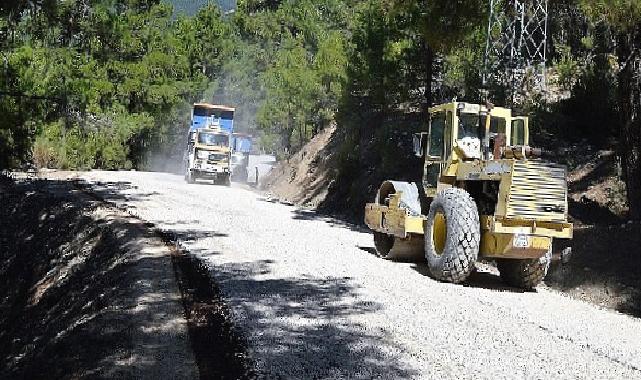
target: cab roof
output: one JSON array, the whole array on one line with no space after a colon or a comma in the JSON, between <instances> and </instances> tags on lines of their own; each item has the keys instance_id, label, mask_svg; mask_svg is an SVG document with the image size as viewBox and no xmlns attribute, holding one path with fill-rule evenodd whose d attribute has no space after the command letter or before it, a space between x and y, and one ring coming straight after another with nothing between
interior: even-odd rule
<instances>
[{"instance_id":1,"label":"cab roof","mask_svg":"<svg viewBox=\"0 0 641 380\"><path fill-rule=\"evenodd\" d=\"M223 134L229 136L229 133L226 131L219 128L200 128L193 131L195 131L202 133L206 133Z\"/></svg>"},{"instance_id":2,"label":"cab roof","mask_svg":"<svg viewBox=\"0 0 641 380\"><path fill-rule=\"evenodd\" d=\"M474 113L487 112L488 110L487 105L476 104L472 103L458 102L451 102L437 105L429 108L429 113L433 113L448 110L459 109L463 112L470 113ZM490 114L494 116L500 116L507 117L511 116L512 112L510 108L496 107L492 107Z\"/></svg>"}]
</instances>

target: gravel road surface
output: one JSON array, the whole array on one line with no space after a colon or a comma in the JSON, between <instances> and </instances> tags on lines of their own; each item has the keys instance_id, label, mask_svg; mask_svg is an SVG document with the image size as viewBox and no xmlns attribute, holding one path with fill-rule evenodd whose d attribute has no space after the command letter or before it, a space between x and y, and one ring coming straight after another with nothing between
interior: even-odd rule
<instances>
[{"instance_id":1,"label":"gravel road surface","mask_svg":"<svg viewBox=\"0 0 641 380\"><path fill-rule=\"evenodd\" d=\"M479 271L467 286L440 283L428 278L424 265L383 260L374 256L372 236L366 231L292 207L271 202L248 190L202 184L186 185L181 177L168 174L133 172L91 172L83 174L85 180L102 183L95 186L104 197L129 208L131 212L165 230L172 231L192 253L206 261L248 342L260 373L269 378L456 378L641 378L641 320L575 300L544 288L535 293L524 293L504 288L494 273Z\"/></svg>"}]
</instances>

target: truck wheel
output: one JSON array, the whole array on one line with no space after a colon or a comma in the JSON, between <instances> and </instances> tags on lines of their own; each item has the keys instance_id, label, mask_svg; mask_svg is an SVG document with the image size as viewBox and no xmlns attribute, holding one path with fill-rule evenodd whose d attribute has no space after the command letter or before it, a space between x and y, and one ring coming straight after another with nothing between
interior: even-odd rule
<instances>
[{"instance_id":1,"label":"truck wheel","mask_svg":"<svg viewBox=\"0 0 641 380\"><path fill-rule=\"evenodd\" d=\"M550 265L552 253L551 248L544 256L538 259L497 259L497 266L501 277L505 283L511 286L527 290L533 290L540 284L546 275Z\"/></svg>"},{"instance_id":2,"label":"truck wheel","mask_svg":"<svg viewBox=\"0 0 641 380\"><path fill-rule=\"evenodd\" d=\"M431 276L438 280L454 283L459 283L465 280L474 269L479 250L480 238L480 224L477 206L471 197L464 189L450 188L439 193L431 203L427 219L425 223L425 255Z\"/></svg>"},{"instance_id":3,"label":"truck wheel","mask_svg":"<svg viewBox=\"0 0 641 380\"><path fill-rule=\"evenodd\" d=\"M373 232L374 238L374 243L377 254L382 258L387 258L390 252L394 245L394 236L389 235L384 233L378 232Z\"/></svg>"}]
</instances>

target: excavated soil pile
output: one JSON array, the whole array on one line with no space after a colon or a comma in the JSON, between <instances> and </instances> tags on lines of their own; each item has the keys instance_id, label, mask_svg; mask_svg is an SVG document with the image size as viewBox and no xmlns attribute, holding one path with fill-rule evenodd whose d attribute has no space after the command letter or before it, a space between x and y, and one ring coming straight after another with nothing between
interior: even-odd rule
<instances>
[{"instance_id":1,"label":"excavated soil pile","mask_svg":"<svg viewBox=\"0 0 641 380\"><path fill-rule=\"evenodd\" d=\"M313 208L324 214L335 216L353 223L362 223L365 203L372 201L382 181L388 179L412 182L417 182L421 180L422 161L412 153L412 133L420 130L421 126L413 115L406 115L386 124L375 133L367 132L357 139L335 125L327 128L317 135L297 153L288 159L281 161L261 183L261 188L268 191L270 196L283 202Z\"/></svg>"}]
</instances>

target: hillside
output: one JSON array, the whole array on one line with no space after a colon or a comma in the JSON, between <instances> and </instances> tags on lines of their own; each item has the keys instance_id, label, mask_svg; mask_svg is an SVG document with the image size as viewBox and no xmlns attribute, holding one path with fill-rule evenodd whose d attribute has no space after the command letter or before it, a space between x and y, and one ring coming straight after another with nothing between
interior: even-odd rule
<instances>
[{"instance_id":1,"label":"hillside","mask_svg":"<svg viewBox=\"0 0 641 380\"><path fill-rule=\"evenodd\" d=\"M336 177L335 147L332 143L336 130L335 125L324 130L312 139L297 153L288 159L281 162L271 170L270 174L261 181L261 188L267 189L282 201L316 208L327 196L328 189Z\"/></svg>"}]
</instances>

